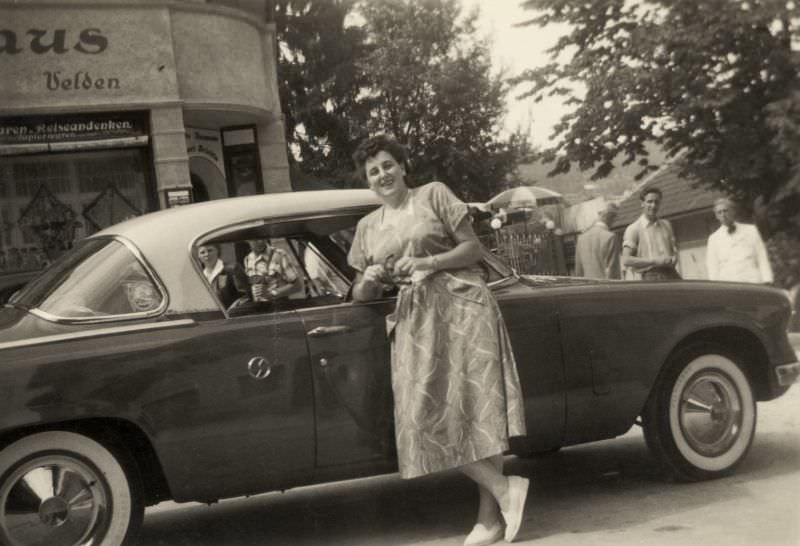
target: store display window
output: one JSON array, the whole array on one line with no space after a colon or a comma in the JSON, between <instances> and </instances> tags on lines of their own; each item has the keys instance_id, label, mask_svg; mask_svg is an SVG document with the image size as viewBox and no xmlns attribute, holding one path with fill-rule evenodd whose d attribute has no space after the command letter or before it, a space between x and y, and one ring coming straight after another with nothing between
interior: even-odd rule
<instances>
[{"instance_id":1,"label":"store display window","mask_svg":"<svg viewBox=\"0 0 800 546\"><path fill-rule=\"evenodd\" d=\"M7 156L0 159L0 275L40 269L70 248L79 240L113 224L155 209L155 193L150 176L147 148L135 147L77 152Z\"/></svg>"}]
</instances>

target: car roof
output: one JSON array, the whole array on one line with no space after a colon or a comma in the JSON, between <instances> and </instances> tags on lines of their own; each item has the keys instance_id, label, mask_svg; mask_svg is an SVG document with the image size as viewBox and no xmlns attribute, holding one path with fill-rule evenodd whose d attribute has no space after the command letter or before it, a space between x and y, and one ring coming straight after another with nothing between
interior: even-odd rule
<instances>
[{"instance_id":1,"label":"car roof","mask_svg":"<svg viewBox=\"0 0 800 546\"><path fill-rule=\"evenodd\" d=\"M228 226L263 220L267 221L355 211L366 211L379 204L377 197L368 189L348 189L277 193L222 199L187 205L146 214L111 226L91 237L119 236L125 238L136 246L167 288L170 297L169 312L176 313L212 309L217 305L197 273L197 269L192 263L190 247L197 238Z\"/></svg>"},{"instance_id":2,"label":"car roof","mask_svg":"<svg viewBox=\"0 0 800 546\"><path fill-rule=\"evenodd\" d=\"M264 194L215 200L187 205L146 214L111 226L94 235L118 235L126 237L145 252L153 247L159 248L169 239L179 239L183 248L200 234L204 234L226 226L262 219L273 219L297 217L353 209L373 207L379 203L374 193L366 189L342 189Z\"/></svg>"}]
</instances>

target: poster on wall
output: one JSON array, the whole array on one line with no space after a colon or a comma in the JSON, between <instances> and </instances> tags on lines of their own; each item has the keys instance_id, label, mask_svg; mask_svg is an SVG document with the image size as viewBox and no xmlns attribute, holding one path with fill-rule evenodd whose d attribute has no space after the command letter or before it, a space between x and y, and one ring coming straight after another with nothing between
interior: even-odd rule
<instances>
[{"instance_id":1,"label":"poster on wall","mask_svg":"<svg viewBox=\"0 0 800 546\"><path fill-rule=\"evenodd\" d=\"M168 208L172 208L185 205L192 203L192 199L191 190L187 189L173 189L166 191L166 203Z\"/></svg>"},{"instance_id":2,"label":"poster on wall","mask_svg":"<svg viewBox=\"0 0 800 546\"><path fill-rule=\"evenodd\" d=\"M190 159L195 158L201 158L212 163L223 177L225 176L225 171L222 142L220 132L215 130L200 129L187 127L185 135L187 148L187 154Z\"/></svg>"}]
</instances>

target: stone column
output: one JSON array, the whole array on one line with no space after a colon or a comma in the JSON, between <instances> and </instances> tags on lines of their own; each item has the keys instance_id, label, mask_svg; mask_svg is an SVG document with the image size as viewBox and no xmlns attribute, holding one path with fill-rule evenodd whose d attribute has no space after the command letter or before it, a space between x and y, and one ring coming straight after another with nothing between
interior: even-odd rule
<instances>
[{"instance_id":1,"label":"stone column","mask_svg":"<svg viewBox=\"0 0 800 546\"><path fill-rule=\"evenodd\" d=\"M150 135L153 153L153 160L160 208L166 208L166 202L165 189L191 189L191 183L182 108L178 105L154 106L150 113Z\"/></svg>"},{"instance_id":2,"label":"stone column","mask_svg":"<svg viewBox=\"0 0 800 546\"><path fill-rule=\"evenodd\" d=\"M256 128L264 189L264 193L271 193L292 191L289 175L289 167L285 137L283 115L274 117L270 123L258 123Z\"/></svg>"},{"instance_id":3,"label":"stone column","mask_svg":"<svg viewBox=\"0 0 800 546\"><path fill-rule=\"evenodd\" d=\"M277 71L278 57L276 23L268 22L265 26L266 30L262 37L262 45L265 61L266 91L269 95L268 102L271 107L272 114L270 119L257 125L259 152L265 193L272 193L292 190L289 174L289 168L285 135L285 125L280 103Z\"/></svg>"}]
</instances>

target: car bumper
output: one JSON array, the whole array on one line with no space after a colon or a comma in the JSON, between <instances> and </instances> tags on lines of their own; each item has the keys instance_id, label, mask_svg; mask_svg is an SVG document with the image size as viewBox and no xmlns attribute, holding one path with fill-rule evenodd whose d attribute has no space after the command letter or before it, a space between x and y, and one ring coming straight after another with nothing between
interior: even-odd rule
<instances>
[{"instance_id":1,"label":"car bumper","mask_svg":"<svg viewBox=\"0 0 800 546\"><path fill-rule=\"evenodd\" d=\"M798 377L800 377L800 362L794 362L794 363L777 366L775 370L777 376L778 384L781 386L788 386L798 381Z\"/></svg>"}]
</instances>

